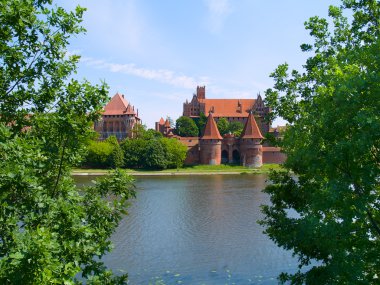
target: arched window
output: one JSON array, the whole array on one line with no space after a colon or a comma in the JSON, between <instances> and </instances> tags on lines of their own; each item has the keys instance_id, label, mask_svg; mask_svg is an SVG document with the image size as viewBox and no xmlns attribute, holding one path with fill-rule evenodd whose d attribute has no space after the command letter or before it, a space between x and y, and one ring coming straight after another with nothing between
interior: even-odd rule
<instances>
[{"instance_id":1,"label":"arched window","mask_svg":"<svg viewBox=\"0 0 380 285\"><path fill-rule=\"evenodd\" d=\"M238 164L240 164L240 154L238 150L234 150L232 154L233 159L233 163Z\"/></svg>"},{"instance_id":2,"label":"arched window","mask_svg":"<svg viewBox=\"0 0 380 285\"><path fill-rule=\"evenodd\" d=\"M227 150L223 150L221 154L221 161L223 164L228 163L228 157L229 155Z\"/></svg>"}]
</instances>

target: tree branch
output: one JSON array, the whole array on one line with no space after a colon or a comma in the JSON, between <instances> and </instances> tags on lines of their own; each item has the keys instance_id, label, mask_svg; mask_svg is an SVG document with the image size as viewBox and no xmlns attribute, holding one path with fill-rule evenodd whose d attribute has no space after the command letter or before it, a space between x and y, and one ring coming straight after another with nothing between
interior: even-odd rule
<instances>
[{"instance_id":1,"label":"tree branch","mask_svg":"<svg viewBox=\"0 0 380 285\"><path fill-rule=\"evenodd\" d=\"M377 233L377 234L380 238L380 228L379 226L373 217L371 212L367 209L366 212L369 219L373 227Z\"/></svg>"},{"instance_id":2,"label":"tree branch","mask_svg":"<svg viewBox=\"0 0 380 285\"><path fill-rule=\"evenodd\" d=\"M66 144L68 140L68 138L67 136L63 143L62 147L62 151L60 160L58 173L55 184L53 191L53 196L55 196L59 181L62 174L63 165L64 155L65 157Z\"/></svg>"}]
</instances>

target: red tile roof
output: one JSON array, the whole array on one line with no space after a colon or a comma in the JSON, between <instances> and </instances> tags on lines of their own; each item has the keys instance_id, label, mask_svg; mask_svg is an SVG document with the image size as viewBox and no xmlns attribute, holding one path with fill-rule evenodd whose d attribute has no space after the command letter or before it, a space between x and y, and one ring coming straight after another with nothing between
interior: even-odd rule
<instances>
[{"instance_id":1,"label":"red tile roof","mask_svg":"<svg viewBox=\"0 0 380 285\"><path fill-rule=\"evenodd\" d=\"M132 106L124 99L123 95L116 93L111 99L105 107L103 114L104 115L118 115L131 114L135 115L136 114Z\"/></svg>"},{"instance_id":2,"label":"red tile roof","mask_svg":"<svg viewBox=\"0 0 380 285\"><path fill-rule=\"evenodd\" d=\"M159 125L164 125L165 123L164 119L161 117L159 121Z\"/></svg>"},{"instance_id":3,"label":"red tile roof","mask_svg":"<svg viewBox=\"0 0 380 285\"><path fill-rule=\"evenodd\" d=\"M165 126L166 128L170 128L170 123L168 119L166 119L164 127Z\"/></svg>"},{"instance_id":4,"label":"red tile roof","mask_svg":"<svg viewBox=\"0 0 380 285\"><path fill-rule=\"evenodd\" d=\"M241 138L246 139L263 139L263 137L257 124L253 114L250 112L247 121L242 132Z\"/></svg>"},{"instance_id":5,"label":"red tile roof","mask_svg":"<svg viewBox=\"0 0 380 285\"><path fill-rule=\"evenodd\" d=\"M251 110L256 100L254 99L199 99L199 102L205 104L205 112L213 111L213 117L247 117L249 110Z\"/></svg>"},{"instance_id":6,"label":"red tile roof","mask_svg":"<svg viewBox=\"0 0 380 285\"><path fill-rule=\"evenodd\" d=\"M202 138L203 139L217 139L222 140L222 136L220 134L215 121L211 112L209 114Z\"/></svg>"}]
</instances>

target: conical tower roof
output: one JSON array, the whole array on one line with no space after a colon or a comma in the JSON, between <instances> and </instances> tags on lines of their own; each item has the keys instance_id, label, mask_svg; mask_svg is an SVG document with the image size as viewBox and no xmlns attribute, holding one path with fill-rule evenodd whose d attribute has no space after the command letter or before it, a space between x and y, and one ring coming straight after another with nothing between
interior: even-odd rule
<instances>
[{"instance_id":1,"label":"conical tower roof","mask_svg":"<svg viewBox=\"0 0 380 285\"><path fill-rule=\"evenodd\" d=\"M169 119L166 119L164 126L167 128L170 128L170 124Z\"/></svg>"},{"instance_id":2,"label":"conical tower roof","mask_svg":"<svg viewBox=\"0 0 380 285\"><path fill-rule=\"evenodd\" d=\"M131 114L135 114L135 113L131 105L124 98L120 93L116 93L111 99L105 107L103 115L116 115Z\"/></svg>"},{"instance_id":3,"label":"conical tower roof","mask_svg":"<svg viewBox=\"0 0 380 285\"><path fill-rule=\"evenodd\" d=\"M241 138L246 139L263 139L263 137L257 124L253 114L254 113L250 112L242 133Z\"/></svg>"},{"instance_id":4,"label":"conical tower roof","mask_svg":"<svg viewBox=\"0 0 380 285\"><path fill-rule=\"evenodd\" d=\"M202 138L200 139L217 139L222 140L222 136L221 136L217 127L217 125L212 115L212 112L210 112L208 117L207 121Z\"/></svg>"}]
</instances>

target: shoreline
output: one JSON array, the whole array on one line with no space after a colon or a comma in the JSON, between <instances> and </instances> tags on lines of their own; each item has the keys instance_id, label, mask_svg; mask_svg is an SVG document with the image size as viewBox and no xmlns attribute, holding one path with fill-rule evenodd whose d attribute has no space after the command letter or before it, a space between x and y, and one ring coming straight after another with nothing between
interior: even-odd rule
<instances>
[{"instance_id":1,"label":"shoreline","mask_svg":"<svg viewBox=\"0 0 380 285\"><path fill-rule=\"evenodd\" d=\"M123 169L128 174L134 176L188 176L211 175L240 175L263 174L269 174L271 170L275 170L279 171L284 170L281 165L277 164L265 164L258 168L252 168L240 166L225 166L227 165L212 166L200 165L192 167L186 167L177 169L155 170L143 170ZM91 168L85 169L77 168L73 168L71 175L74 176L100 176L107 175L112 169L101 169Z\"/></svg>"},{"instance_id":2,"label":"shoreline","mask_svg":"<svg viewBox=\"0 0 380 285\"><path fill-rule=\"evenodd\" d=\"M267 174L268 172L255 171L249 172L234 172L223 171L219 172L151 172L147 173L141 172L127 172L127 174L134 176L189 176L210 175L239 175L260 174ZM102 176L107 175L108 172L74 172L70 175L75 176Z\"/></svg>"}]
</instances>

